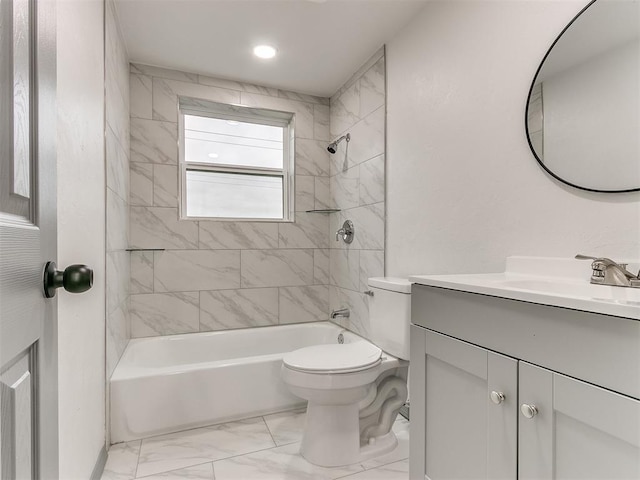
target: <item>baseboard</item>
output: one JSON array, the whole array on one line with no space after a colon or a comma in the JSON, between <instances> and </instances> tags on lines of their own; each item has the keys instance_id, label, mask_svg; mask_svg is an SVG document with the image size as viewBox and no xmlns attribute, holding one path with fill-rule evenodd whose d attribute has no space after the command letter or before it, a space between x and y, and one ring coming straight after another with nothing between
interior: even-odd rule
<instances>
[{"instance_id":1,"label":"baseboard","mask_svg":"<svg viewBox=\"0 0 640 480\"><path fill-rule=\"evenodd\" d=\"M106 448L104 445L100 451L93 470L91 475L90 480L100 480L103 474L104 469L108 456Z\"/></svg>"}]
</instances>

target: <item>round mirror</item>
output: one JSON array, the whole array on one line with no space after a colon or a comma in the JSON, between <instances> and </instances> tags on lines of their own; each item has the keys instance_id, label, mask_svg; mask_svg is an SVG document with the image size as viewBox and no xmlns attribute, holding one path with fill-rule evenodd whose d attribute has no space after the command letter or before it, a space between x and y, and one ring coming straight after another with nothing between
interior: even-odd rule
<instances>
[{"instance_id":1,"label":"round mirror","mask_svg":"<svg viewBox=\"0 0 640 480\"><path fill-rule=\"evenodd\" d=\"M557 38L545 56L535 76L529 93L525 121L529 144L540 165L552 176L565 183L584 190L603 192L626 192L640 190L640 0L594 0L578 14Z\"/></svg>"}]
</instances>

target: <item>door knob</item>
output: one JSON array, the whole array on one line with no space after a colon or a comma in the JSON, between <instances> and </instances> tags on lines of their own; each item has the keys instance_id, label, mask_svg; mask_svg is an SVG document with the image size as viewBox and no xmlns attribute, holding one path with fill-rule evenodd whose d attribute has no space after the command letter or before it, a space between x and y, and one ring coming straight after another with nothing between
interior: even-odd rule
<instances>
[{"instance_id":1,"label":"door knob","mask_svg":"<svg viewBox=\"0 0 640 480\"><path fill-rule=\"evenodd\" d=\"M520 408L521 412L523 416L529 419L533 418L534 416L538 414L538 410L536 406L534 405L522 404Z\"/></svg>"},{"instance_id":2,"label":"door knob","mask_svg":"<svg viewBox=\"0 0 640 480\"><path fill-rule=\"evenodd\" d=\"M51 298L55 296L57 288L63 287L67 291L71 293L81 293L91 289L93 282L93 271L85 265L77 264L68 266L64 271L57 270L55 262L50 261L46 263L43 276L43 282L44 294L46 298Z\"/></svg>"},{"instance_id":3,"label":"door knob","mask_svg":"<svg viewBox=\"0 0 640 480\"><path fill-rule=\"evenodd\" d=\"M500 405L505 400L505 396L503 392L492 391L490 394L490 398L493 403L497 405Z\"/></svg>"}]
</instances>

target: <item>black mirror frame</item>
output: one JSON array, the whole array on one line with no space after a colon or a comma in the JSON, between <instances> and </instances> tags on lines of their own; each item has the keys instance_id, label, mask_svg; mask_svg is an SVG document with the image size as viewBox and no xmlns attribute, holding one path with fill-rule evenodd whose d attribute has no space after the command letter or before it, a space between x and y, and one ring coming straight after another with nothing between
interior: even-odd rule
<instances>
[{"instance_id":1,"label":"black mirror frame","mask_svg":"<svg viewBox=\"0 0 640 480\"><path fill-rule=\"evenodd\" d=\"M530 87L527 98L524 119L526 136L529 147L539 165L552 177L561 182L572 187L585 191L601 193L627 193L640 191L640 187L628 189L609 190L589 188L577 185L562 178L550 170L538 156L531 141L528 125L528 115L531 96L539 74L547 58L550 54L554 47L564 34L583 13L598 0L591 0L567 25L561 32L551 45L544 56L537 69Z\"/></svg>"}]
</instances>

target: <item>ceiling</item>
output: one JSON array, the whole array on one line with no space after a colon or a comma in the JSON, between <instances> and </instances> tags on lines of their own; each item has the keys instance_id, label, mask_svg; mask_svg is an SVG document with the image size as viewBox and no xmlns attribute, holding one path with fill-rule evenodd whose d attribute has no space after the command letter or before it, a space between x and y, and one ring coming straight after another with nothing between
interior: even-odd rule
<instances>
[{"instance_id":1,"label":"ceiling","mask_svg":"<svg viewBox=\"0 0 640 480\"><path fill-rule=\"evenodd\" d=\"M407 24L424 5L426 0L115 0L119 20L131 62L159 66L327 97L336 92L363 63ZM278 55L273 60L261 60L252 55L252 47L259 44L269 44L278 48Z\"/></svg>"}]
</instances>

